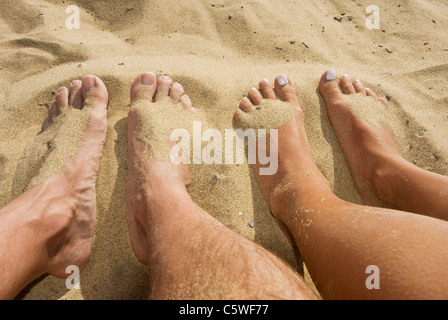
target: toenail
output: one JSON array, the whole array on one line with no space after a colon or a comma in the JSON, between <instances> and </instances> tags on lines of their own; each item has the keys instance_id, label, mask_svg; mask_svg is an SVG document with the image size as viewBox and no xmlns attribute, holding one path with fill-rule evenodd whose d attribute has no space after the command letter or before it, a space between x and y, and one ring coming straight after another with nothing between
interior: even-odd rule
<instances>
[{"instance_id":1,"label":"toenail","mask_svg":"<svg viewBox=\"0 0 448 320\"><path fill-rule=\"evenodd\" d=\"M177 87L182 87L181 84L176 82L177 83L172 84Z\"/></svg>"},{"instance_id":2,"label":"toenail","mask_svg":"<svg viewBox=\"0 0 448 320\"><path fill-rule=\"evenodd\" d=\"M155 78L156 78L154 73L150 72L146 73L144 73L141 77L141 84L146 85L151 85L155 82Z\"/></svg>"},{"instance_id":3,"label":"toenail","mask_svg":"<svg viewBox=\"0 0 448 320\"><path fill-rule=\"evenodd\" d=\"M95 78L92 76L87 76L83 78L82 83L84 87L84 88L89 89L95 87Z\"/></svg>"},{"instance_id":4,"label":"toenail","mask_svg":"<svg viewBox=\"0 0 448 320\"><path fill-rule=\"evenodd\" d=\"M161 76L160 78L167 81L172 80L167 76Z\"/></svg>"},{"instance_id":5,"label":"toenail","mask_svg":"<svg viewBox=\"0 0 448 320\"><path fill-rule=\"evenodd\" d=\"M354 80L354 83L360 84L362 82L358 79Z\"/></svg>"},{"instance_id":6,"label":"toenail","mask_svg":"<svg viewBox=\"0 0 448 320\"><path fill-rule=\"evenodd\" d=\"M73 87L77 85L78 84L78 80L75 80L71 82L70 86Z\"/></svg>"},{"instance_id":7,"label":"toenail","mask_svg":"<svg viewBox=\"0 0 448 320\"><path fill-rule=\"evenodd\" d=\"M342 77L342 78L347 79L350 77L346 74L345 73Z\"/></svg>"},{"instance_id":8,"label":"toenail","mask_svg":"<svg viewBox=\"0 0 448 320\"><path fill-rule=\"evenodd\" d=\"M270 82L266 79L264 79L261 81L267 84Z\"/></svg>"},{"instance_id":9,"label":"toenail","mask_svg":"<svg viewBox=\"0 0 448 320\"><path fill-rule=\"evenodd\" d=\"M251 91L255 91L258 90L254 87L253 87L249 90Z\"/></svg>"},{"instance_id":10,"label":"toenail","mask_svg":"<svg viewBox=\"0 0 448 320\"><path fill-rule=\"evenodd\" d=\"M282 74L277 77L277 81L280 86L284 86L288 84L289 84L289 82L286 76L287 75Z\"/></svg>"},{"instance_id":11,"label":"toenail","mask_svg":"<svg viewBox=\"0 0 448 320\"><path fill-rule=\"evenodd\" d=\"M327 71L326 75L326 79L327 81L331 81L336 80L337 77L336 72L336 71L331 69Z\"/></svg>"}]
</instances>

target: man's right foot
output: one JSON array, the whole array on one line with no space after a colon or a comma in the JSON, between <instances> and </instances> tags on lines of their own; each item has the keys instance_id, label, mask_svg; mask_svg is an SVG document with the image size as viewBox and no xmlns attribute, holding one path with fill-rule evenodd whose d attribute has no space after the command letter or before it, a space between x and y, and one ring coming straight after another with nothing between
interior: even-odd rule
<instances>
[{"instance_id":1,"label":"man's right foot","mask_svg":"<svg viewBox=\"0 0 448 320\"><path fill-rule=\"evenodd\" d=\"M344 75L339 80L334 70L330 70L322 75L319 85L319 90L326 103L327 113L345 156L351 170L352 176L361 198L365 204L372 204L372 193L380 199L387 202L392 202L386 193L387 187L382 184L382 177L391 170L397 170L409 164L400 154L396 146L393 134L385 124L381 123L381 128L373 126L355 114L350 108L344 96L354 94L364 94L366 98L383 102L377 104L377 108L388 108L388 102L386 98L379 98L372 90L365 88L359 80L352 81L348 75Z\"/></svg>"}]
</instances>

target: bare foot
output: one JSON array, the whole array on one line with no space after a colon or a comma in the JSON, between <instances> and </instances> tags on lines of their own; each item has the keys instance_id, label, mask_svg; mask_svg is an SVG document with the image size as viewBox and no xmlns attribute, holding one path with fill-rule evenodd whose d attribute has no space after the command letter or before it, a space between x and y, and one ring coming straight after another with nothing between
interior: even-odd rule
<instances>
[{"instance_id":1,"label":"bare foot","mask_svg":"<svg viewBox=\"0 0 448 320\"><path fill-rule=\"evenodd\" d=\"M383 102L377 108L388 108L388 102L386 98L379 98L372 90L365 88L359 80L352 81L349 76L345 75L339 80L334 70L330 70L323 74L319 84L319 89L326 103L327 113L349 165L357 190L365 204L372 204L372 193L382 200L387 201L386 196L381 192L386 189L381 185L381 177L387 169L402 167L406 162L399 153L395 143L393 134L385 124L381 123L381 128L374 127L356 115L349 107L343 95L360 94L366 95L366 99L372 99Z\"/></svg>"},{"instance_id":2,"label":"bare foot","mask_svg":"<svg viewBox=\"0 0 448 320\"><path fill-rule=\"evenodd\" d=\"M150 226L156 228L159 221L152 223L150 214L154 211L149 205L158 203L154 199L160 201L167 198L174 199L180 203L182 199L190 199L186 188L190 183L190 177L187 165L182 163L178 165L166 160L149 158L144 154L145 150L151 150L152 146L145 144L140 138L140 113L137 105L143 102L143 109L149 103L168 102L173 105L181 103L185 111L194 112L191 101L180 84L174 83L169 77L163 76L158 78L152 73L144 73L135 80L131 88L131 103L128 118L128 148L129 164L126 200L128 222L131 244L136 255L142 263L148 264L148 254L154 250L149 249L153 244L149 243ZM182 116L173 106L171 117ZM166 197L166 192L170 192L170 197ZM170 190L164 190L167 185Z\"/></svg>"},{"instance_id":3,"label":"bare foot","mask_svg":"<svg viewBox=\"0 0 448 320\"><path fill-rule=\"evenodd\" d=\"M255 176L261 191L266 202L269 206L274 217L278 220L280 226L290 240L291 244L295 246L295 242L290 233L286 227L289 219L294 219L294 216L288 216L289 210L283 210L282 199L275 191L291 182L291 180L302 180L304 184L311 183L311 181L328 186L328 181L324 178L315 164L310 154L304 129L304 116L297 99L296 91L289 78L284 75L281 75L276 78L274 89L267 80L262 80L259 84L259 89L253 88L248 92L248 98L244 98L234 115L234 119L237 126L239 122L239 117L245 112L257 112L253 106L260 104L263 99L277 100L276 96L283 101L291 104L296 110L295 116L285 124L278 128L278 146L270 146L270 150L278 149L278 162L279 164L277 173L273 175L260 175L258 161L253 167Z\"/></svg>"},{"instance_id":4,"label":"bare foot","mask_svg":"<svg viewBox=\"0 0 448 320\"><path fill-rule=\"evenodd\" d=\"M46 250L49 262L46 268L46 272L60 277L67 277L66 266L75 265L81 270L85 267L89 260L95 221L96 209L96 199L95 186L98 169L107 130L107 114L108 92L103 82L97 76L85 76L82 81L77 80L72 82L69 89L63 87L58 90L57 96L49 108L48 113L48 121L52 122L60 115L64 108L73 108L82 109L87 106L91 108L89 122L84 137L80 142L75 161L71 161L67 167L68 173L58 174L47 179L43 184L32 187L27 191L27 197L32 194L37 195L38 201L37 207L43 207L42 217L39 222L40 227L48 231Z\"/></svg>"}]
</instances>

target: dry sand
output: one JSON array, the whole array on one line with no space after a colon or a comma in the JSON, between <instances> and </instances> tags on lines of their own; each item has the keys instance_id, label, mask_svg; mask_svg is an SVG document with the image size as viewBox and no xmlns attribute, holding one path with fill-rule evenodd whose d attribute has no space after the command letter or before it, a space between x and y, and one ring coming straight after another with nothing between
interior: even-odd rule
<instances>
[{"instance_id":1,"label":"dry sand","mask_svg":"<svg viewBox=\"0 0 448 320\"><path fill-rule=\"evenodd\" d=\"M218 0L214 1L180 0L151 1L88 0L2 0L0 13L0 207L15 197L14 182L20 174L18 163L40 129L47 112L42 103L52 99L57 88L87 74L95 74L103 79L109 91L108 133L98 179L97 221L90 263L82 273L80 288L67 291L64 280L47 277L28 287L20 297L28 299L136 299L146 297L148 280L146 270L136 259L129 244L124 201L127 170L126 127L130 85L135 77L143 71L152 71L159 75L168 75L183 85L208 127L223 130L232 128L232 116L242 97L263 78L273 80L278 73L286 73L297 86L299 101L305 113L305 122L312 155L336 194L347 201L360 202L338 143L326 116L323 102L317 91L318 80L323 72L330 67L359 79L379 95L391 94L391 116L385 120L393 129L400 150L407 159L423 168L448 175L448 147L446 143L448 112L448 4L446 0L396 1L377 0L381 15L380 30L368 30L365 25L367 7L372 1L300 1L268 0L252 1ZM206 211L230 228L279 255L301 273L304 266L296 262L295 253L271 217L247 165L191 165L192 182L191 195ZM79 5L81 18L80 30L70 30L65 27L66 7L70 4ZM376 112L365 112L373 103L356 100L359 112L371 117L382 116Z\"/></svg>"}]
</instances>

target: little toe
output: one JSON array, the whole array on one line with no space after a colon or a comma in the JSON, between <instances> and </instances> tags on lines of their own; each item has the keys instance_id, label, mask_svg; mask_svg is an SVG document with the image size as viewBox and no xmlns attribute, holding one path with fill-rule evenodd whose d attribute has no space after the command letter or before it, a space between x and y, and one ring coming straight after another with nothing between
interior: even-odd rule
<instances>
[{"instance_id":1,"label":"little toe","mask_svg":"<svg viewBox=\"0 0 448 320\"><path fill-rule=\"evenodd\" d=\"M342 90L344 94L355 94L356 92L355 88L352 81L348 75L343 75L341 78L340 83Z\"/></svg>"},{"instance_id":2,"label":"little toe","mask_svg":"<svg viewBox=\"0 0 448 320\"><path fill-rule=\"evenodd\" d=\"M75 80L71 82L69 92L69 105L77 109L82 109L83 105L82 91L81 89L82 85L82 81L78 80Z\"/></svg>"},{"instance_id":3,"label":"little toe","mask_svg":"<svg viewBox=\"0 0 448 320\"><path fill-rule=\"evenodd\" d=\"M181 96L180 101L182 105L185 110L191 110L193 109L191 99L185 94Z\"/></svg>"},{"instance_id":4,"label":"little toe","mask_svg":"<svg viewBox=\"0 0 448 320\"><path fill-rule=\"evenodd\" d=\"M69 92L67 88L66 87L62 87L58 89L58 91L55 102L56 102L56 107L55 114L56 116L60 114L64 108L68 106Z\"/></svg>"},{"instance_id":5,"label":"little toe","mask_svg":"<svg viewBox=\"0 0 448 320\"><path fill-rule=\"evenodd\" d=\"M48 121L51 122L52 122L54 118L57 114L57 110L56 101L55 99L50 105L50 107L48 109Z\"/></svg>"},{"instance_id":6,"label":"little toe","mask_svg":"<svg viewBox=\"0 0 448 320\"><path fill-rule=\"evenodd\" d=\"M263 98L260 92L254 87L252 88L251 88L248 94L248 96L255 105L256 105L260 104L263 99Z\"/></svg>"},{"instance_id":7,"label":"little toe","mask_svg":"<svg viewBox=\"0 0 448 320\"><path fill-rule=\"evenodd\" d=\"M288 102L292 105L298 107L299 105L297 98L296 91L290 80L286 75L282 74L276 78L275 85L275 91L282 101Z\"/></svg>"},{"instance_id":8,"label":"little toe","mask_svg":"<svg viewBox=\"0 0 448 320\"><path fill-rule=\"evenodd\" d=\"M170 90L169 94L171 98L173 103L176 104L180 102L181 101L181 97L185 94L184 89L182 85L176 82L176 83L173 84Z\"/></svg>"},{"instance_id":9,"label":"little toe","mask_svg":"<svg viewBox=\"0 0 448 320\"><path fill-rule=\"evenodd\" d=\"M366 92L366 95L369 96L373 97L376 100L374 101L378 101L378 98L376 94L369 88L365 88Z\"/></svg>"},{"instance_id":10,"label":"little toe","mask_svg":"<svg viewBox=\"0 0 448 320\"><path fill-rule=\"evenodd\" d=\"M353 83L353 85L357 93L364 93L362 94L367 95L366 92L365 88L361 81L358 79L356 79Z\"/></svg>"},{"instance_id":11,"label":"little toe","mask_svg":"<svg viewBox=\"0 0 448 320\"><path fill-rule=\"evenodd\" d=\"M267 79L263 79L259 84L259 87L265 99L270 99L275 100L276 98L276 97L275 93L271 85Z\"/></svg>"},{"instance_id":12,"label":"little toe","mask_svg":"<svg viewBox=\"0 0 448 320\"><path fill-rule=\"evenodd\" d=\"M253 106L250 100L246 97L244 97L241 102L239 106L240 109L245 112L249 112L253 107Z\"/></svg>"},{"instance_id":13,"label":"little toe","mask_svg":"<svg viewBox=\"0 0 448 320\"><path fill-rule=\"evenodd\" d=\"M138 99L143 99L152 102L157 88L156 77L154 73L150 72L145 72L137 77L132 84L130 93L131 97L131 105Z\"/></svg>"},{"instance_id":14,"label":"little toe","mask_svg":"<svg viewBox=\"0 0 448 320\"><path fill-rule=\"evenodd\" d=\"M168 98L171 86L172 86L173 82L171 78L166 76L162 76L157 79L157 89L154 101L160 101L165 99Z\"/></svg>"}]
</instances>

